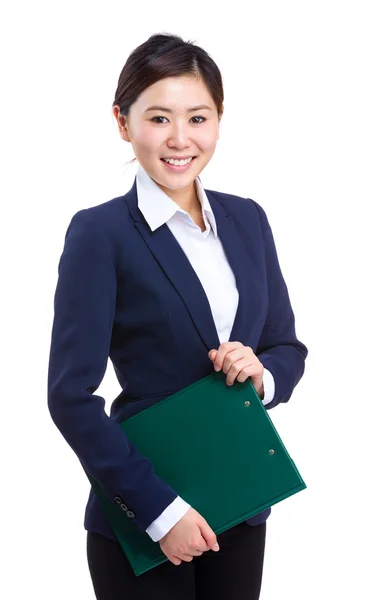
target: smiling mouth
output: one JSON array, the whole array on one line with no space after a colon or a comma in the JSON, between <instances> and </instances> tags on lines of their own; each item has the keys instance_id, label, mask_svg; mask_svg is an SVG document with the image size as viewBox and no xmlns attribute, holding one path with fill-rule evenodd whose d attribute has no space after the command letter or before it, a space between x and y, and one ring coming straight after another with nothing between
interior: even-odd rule
<instances>
[{"instance_id":1,"label":"smiling mouth","mask_svg":"<svg viewBox=\"0 0 386 600\"><path fill-rule=\"evenodd\" d=\"M193 163L197 157L196 156L192 156L187 162L184 162L188 159L181 159L183 158L177 159L178 158L168 160L164 158L161 158L162 162L170 169L174 171L182 171L189 168ZM170 162L170 160L174 160L177 162ZM185 161L181 163L180 165L180 161Z\"/></svg>"},{"instance_id":2,"label":"smiling mouth","mask_svg":"<svg viewBox=\"0 0 386 600\"><path fill-rule=\"evenodd\" d=\"M191 159L189 162L192 162L193 159L198 157L194 156L187 156L184 158L179 158L172 156L168 157L168 156L164 158L160 158L165 162L169 162L170 160L177 161L183 160L183 161Z\"/></svg>"}]
</instances>

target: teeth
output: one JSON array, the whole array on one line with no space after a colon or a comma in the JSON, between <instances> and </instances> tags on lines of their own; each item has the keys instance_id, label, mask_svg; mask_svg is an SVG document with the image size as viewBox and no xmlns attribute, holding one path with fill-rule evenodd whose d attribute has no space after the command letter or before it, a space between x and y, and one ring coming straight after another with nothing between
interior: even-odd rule
<instances>
[{"instance_id":1,"label":"teeth","mask_svg":"<svg viewBox=\"0 0 386 600\"><path fill-rule=\"evenodd\" d=\"M184 160L166 159L164 159L165 161L173 165L180 166L182 166L187 164L192 161L192 157L189 158Z\"/></svg>"}]
</instances>

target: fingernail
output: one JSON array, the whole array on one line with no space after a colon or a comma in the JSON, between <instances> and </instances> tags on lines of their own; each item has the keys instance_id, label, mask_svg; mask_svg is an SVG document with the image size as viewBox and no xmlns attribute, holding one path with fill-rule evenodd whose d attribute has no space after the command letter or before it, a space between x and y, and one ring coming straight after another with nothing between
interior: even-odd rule
<instances>
[{"instance_id":1,"label":"fingernail","mask_svg":"<svg viewBox=\"0 0 386 600\"><path fill-rule=\"evenodd\" d=\"M215 351L213 351L210 353L210 357L212 361L213 360L215 355Z\"/></svg>"},{"instance_id":2,"label":"fingernail","mask_svg":"<svg viewBox=\"0 0 386 600\"><path fill-rule=\"evenodd\" d=\"M218 551L219 549L219 544L217 543L211 548L215 551Z\"/></svg>"}]
</instances>

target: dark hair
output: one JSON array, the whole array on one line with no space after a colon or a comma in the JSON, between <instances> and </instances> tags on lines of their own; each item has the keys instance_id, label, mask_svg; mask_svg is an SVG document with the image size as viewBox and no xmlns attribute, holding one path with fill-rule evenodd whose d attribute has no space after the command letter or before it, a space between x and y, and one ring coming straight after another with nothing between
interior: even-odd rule
<instances>
[{"instance_id":1,"label":"dark hair","mask_svg":"<svg viewBox=\"0 0 386 600\"><path fill-rule=\"evenodd\" d=\"M127 116L131 106L145 89L163 78L187 75L191 75L202 79L206 85L217 108L218 115L221 116L224 97L222 79L220 71L216 64L206 51L189 41L185 42L181 37L170 34L155 34L135 49L129 56L120 74L113 104L119 106L121 115Z\"/></svg>"}]
</instances>

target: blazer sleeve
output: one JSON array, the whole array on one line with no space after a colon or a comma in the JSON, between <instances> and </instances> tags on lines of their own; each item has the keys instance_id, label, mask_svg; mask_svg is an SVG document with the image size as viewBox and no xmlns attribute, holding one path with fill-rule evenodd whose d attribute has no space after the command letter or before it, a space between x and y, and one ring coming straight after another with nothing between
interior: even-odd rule
<instances>
[{"instance_id":1,"label":"blazer sleeve","mask_svg":"<svg viewBox=\"0 0 386 600\"><path fill-rule=\"evenodd\" d=\"M66 233L64 249L59 262L59 274L54 300L54 315L48 373L48 407L53 420L87 472L99 481L111 500L127 506L132 520L143 532L178 495L168 484L156 476L151 462L140 454L127 439L119 424L105 413L105 399L95 393L101 383L106 370L115 311L117 281L112 248L104 234L85 209L74 215Z\"/></svg>"},{"instance_id":2,"label":"blazer sleeve","mask_svg":"<svg viewBox=\"0 0 386 600\"><path fill-rule=\"evenodd\" d=\"M275 383L275 392L273 400L265 407L270 409L282 402L287 402L290 398L295 387L303 375L305 367L305 361L308 351L305 345L297 339L295 328L295 321L286 284L281 271L272 231L265 212L261 206L252 200L259 214L265 251L266 271L269 302L267 318L256 350L256 354L264 367L272 373Z\"/></svg>"}]
</instances>

